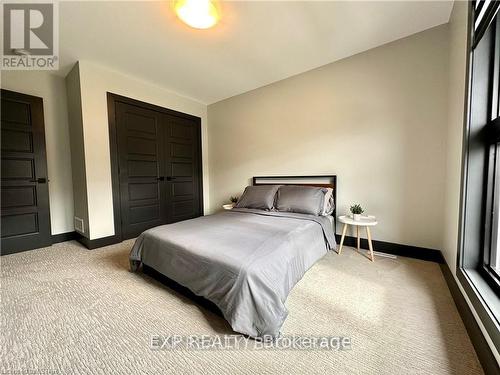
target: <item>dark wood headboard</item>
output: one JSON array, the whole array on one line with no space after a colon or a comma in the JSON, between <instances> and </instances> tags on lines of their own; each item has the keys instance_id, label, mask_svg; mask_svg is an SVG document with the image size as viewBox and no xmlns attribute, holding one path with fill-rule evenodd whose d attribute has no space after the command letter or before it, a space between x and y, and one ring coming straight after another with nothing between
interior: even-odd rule
<instances>
[{"instance_id":1,"label":"dark wood headboard","mask_svg":"<svg viewBox=\"0 0 500 375\"><path fill-rule=\"evenodd\" d=\"M319 175L317 176L254 176L251 183L255 186L260 185L274 185L278 184L283 185L290 185L307 186L331 188L333 189L334 205L335 205L332 214L334 221L334 230L336 230L336 223L337 193L337 175Z\"/></svg>"}]
</instances>

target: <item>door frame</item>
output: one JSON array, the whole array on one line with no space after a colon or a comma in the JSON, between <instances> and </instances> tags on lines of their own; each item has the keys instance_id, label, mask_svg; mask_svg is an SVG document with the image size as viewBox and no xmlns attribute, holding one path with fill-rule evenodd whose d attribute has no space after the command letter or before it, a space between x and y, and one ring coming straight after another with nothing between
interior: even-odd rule
<instances>
[{"instance_id":1,"label":"door frame","mask_svg":"<svg viewBox=\"0 0 500 375\"><path fill-rule=\"evenodd\" d=\"M39 243L21 246L21 249L13 249L5 250L4 246L1 246L1 256L44 247L51 246L53 242L52 235L50 208L49 181L48 176L46 139L45 134L45 119L43 105L43 98L31 95L9 90L1 88L0 91L0 96L10 99L30 104L30 113L32 122L33 146L38 148L37 152L33 152L34 162L37 169L35 172L38 175L33 178L42 177L46 179L46 197L40 202L37 198L37 206L39 209L46 210L47 223L44 225L47 231L43 237L43 241L39 246ZM0 190L4 187L0 181ZM31 243L32 241L25 240L26 243Z\"/></svg>"},{"instance_id":2,"label":"door frame","mask_svg":"<svg viewBox=\"0 0 500 375\"><path fill-rule=\"evenodd\" d=\"M117 130L116 119L116 103L122 103L132 105L177 117L194 121L199 128L197 140L197 146L200 150L198 158L200 169L199 187L200 197L199 209L202 216L204 215L203 182L203 169L202 137L201 118L191 115L123 96L109 92L107 92L107 103L108 115L109 135L112 187L114 222L115 235L113 237L116 242L122 242L121 211L118 154Z\"/></svg>"}]
</instances>

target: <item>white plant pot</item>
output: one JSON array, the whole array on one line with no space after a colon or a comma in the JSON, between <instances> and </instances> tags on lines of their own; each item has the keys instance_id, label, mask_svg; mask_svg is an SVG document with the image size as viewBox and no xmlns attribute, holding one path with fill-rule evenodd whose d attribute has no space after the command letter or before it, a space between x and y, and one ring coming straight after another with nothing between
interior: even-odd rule
<instances>
[{"instance_id":1,"label":"white plant pot","mask_svg":"<svg viewBox=\"0 0 500 375\"><path fill-rule=\"evenodd\" d=\"M355 221L359 221L361 218L361 214L353 214L353 220Z\"/></svg>"}]
</instances>

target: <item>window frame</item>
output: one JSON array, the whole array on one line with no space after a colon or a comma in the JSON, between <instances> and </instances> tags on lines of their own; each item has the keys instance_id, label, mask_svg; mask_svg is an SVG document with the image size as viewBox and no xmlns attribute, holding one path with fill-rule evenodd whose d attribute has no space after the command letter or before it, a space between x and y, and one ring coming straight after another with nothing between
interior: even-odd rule
<instances>
[{"instance_id":1,"label":"window frame","mask_svg":"<svg viewBox=\"0 0 500 375\"><path fill-rule=\"evenodd\" d=\"M488 140L495 135L500 141L500 127L484 125L491 123L491 102L485 103L490 94L484 95L486 86L475 74L474 63L482 60L488 62L488 69L498 69L498 60L492 62L480 53L480 48L488 49L488 43L479 46L483 36L487 36L488 26L495 19L497 29L500 28L500 15L496 15L500 4L494 2L495 9L485 9L474 1L469 3L466 72L466 92L464 104L464 117L462 159L462 177L461 181L458 250L456 268L456 275L458 280L497 351L500 351L500 278L485 264L486 256L489 264L493 224L493 194L489 194L493 189L495 181L490 170L496 164L491 162L492 145L497 143ZM476 10L483 12L483 19L488 25L477 23ZM479 111L485 117L481 120L477 118L477 106L473 106L475 99L480 101ZM492 82L498 82L499 72ZM494 150L495 159L498 150ZM479 185L475 181L483 181ZM497 97L497 111L499 106ZM488 112L486 118L486 107Z\"/></svg>"},{"instance_id":2,"label":"window frame","mask_svg":"<svg viewBox=\"0 0 500 375\"><path fill-rule=\"evenodd\" d=\"M490 96L488 105L490 112L488 121L484 127L484 134L483 139L488 153L487 160L485 164L485 174L486 178L485 189L486 202L485 203L485 224L484 241L482 249L482 263L480 267L481 273L493 290L500 296L500 273L492 268L492 255L498 251L493 249L498 245L495 236L495 231L499 231L500 219L500 213L498 209L500 196L500 183L496 180L500 178L500 118L499 107L500 85L499 79L500 71L500 18L497 14L495 24L490 26L494 28L493 52L491 70L491 78Z\"/></svg>"},{"instance_id":3,"label":"window frame","mask_svg":"<svg viewBox=\"0 0 500 375\"><path fill-rule=\"evenodd\" d=\"M500 145L494 142L490 147L489 155L486 174L487 175L486 192L486 198L485 240L484 242L482 258L482 264L480 268L482 275L498 295L500 295L500 272L492 267L493 259L493 255L500 256L500 253L495 254L498 250L498 240L500 239L498 233L500 222L500 213L498 209L500 196L500 185L497 181L500 176Z\"/></svg>"}]
</instances>

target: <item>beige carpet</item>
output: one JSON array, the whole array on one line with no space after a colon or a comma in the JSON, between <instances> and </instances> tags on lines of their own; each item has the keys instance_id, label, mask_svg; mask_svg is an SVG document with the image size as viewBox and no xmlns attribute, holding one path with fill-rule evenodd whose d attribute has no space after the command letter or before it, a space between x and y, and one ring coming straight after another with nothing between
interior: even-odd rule
<instances>
[{"instance_id":1,"label":"beige carpet","mask_svg":"<svg viewBox=\"0 0 500 375\"><path fill-rule=\"evenodd\" d=\"M279 351L275 350L205 351L182 350L172 351L152 351L149 347L150 335L187 334L219 335L232 332L223 319L205 310L146 276L129 272L127 256L132 242L128 242L90 251L75 242L69 242L1 258L1 331L0 374L137 374L141 373L266 374L290 373L389 374L477 374L482 372L476 356L437 264L402 258L397 259L377 258L373 264L349 248L340 256L331 252L312 268L292 292L287 302L290 313L282 332L287 335L328 336L346 336L352 339L352 349L347 351Z\"/></svg>"}]
</instances>

